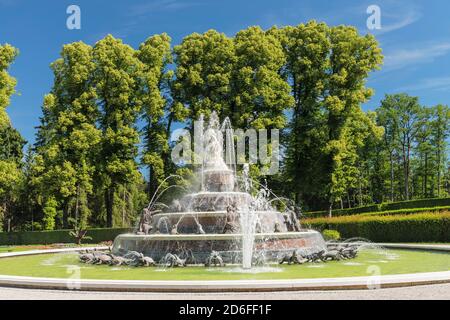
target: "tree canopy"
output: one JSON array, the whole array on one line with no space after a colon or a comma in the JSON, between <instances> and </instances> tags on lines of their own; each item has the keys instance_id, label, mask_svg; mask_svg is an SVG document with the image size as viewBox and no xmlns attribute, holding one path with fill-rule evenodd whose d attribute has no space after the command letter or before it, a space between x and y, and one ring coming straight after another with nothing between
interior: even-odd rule
<instances>
[{"instance_id":1,"label":"tree canopy","mask_svg":"<svg viewBox=\"0 0 450 320\"><path fill-rule=\"evenodd\" d=\"M77 42L64 45L58 58L50 65L54 79L51 90L43 98L42 111L35 144L23 155L24 140L9 120L6 109L15 90L16 81L8 72L19 51L8 44L0 46L0 191L2 228L12 230L71 228L82 230L90 226L129 226L135 223L138 214L167 175L175 174L192 175L192 166L173 163L170 157L174 145L168 140L175 127L193 130L193 123L202 113L207 119L214 110L222 119L229 117L234 127L240 129L281 129L282 145L280 172L268 178L269 187L280 195L293 199L307 211L359 206L386 201L448 196L450 192L448 150L450 112L447 105L421 106L419 98L403 93L386 95L376 110L366 112L361 107L374 93L365 83L370 74L382 66L383 56L374 35L361 35L353 26L334 26L311 21L300 25L264 30L257 26L249 27L231 36L213 30L188 35L173 47L171 37L164 33L146 38L136 49L109 34L93 45ZM264 180L261 162L252 166L251 175Z\"/></svg>"}]
</instances>

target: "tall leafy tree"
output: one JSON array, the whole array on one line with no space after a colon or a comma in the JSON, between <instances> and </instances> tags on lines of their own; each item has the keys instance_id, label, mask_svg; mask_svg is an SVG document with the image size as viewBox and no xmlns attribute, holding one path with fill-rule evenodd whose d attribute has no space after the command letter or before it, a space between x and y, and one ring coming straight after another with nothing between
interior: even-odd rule
<instances>
[{"instance_id":1,"label":"tall leafy tree","mask_svg":"<svg viewBox=\"0 0 450 320\"><path fill-rule=\"evenodd\" d=\"M15 92L16 79L11 76L8 72L8 68L12 64L18 53L17 49L8 44L0 45L0 205L0 229L5 229L10 232L11 226L12 213L9 209L17 199L17 190L23 175L20 170L22 158L22 149L25 143L24 139L20 135L12 126L8 116L6 110L10 102L10 98Z\"/></svg>"},{"instance_id":2,"label":"tall leafy tree","mask_svg":"<svg viewBox=\"0 0 450 320\"><path fill-rule=\"evenodd\" d=\"M171 40L167 33L150 37L145 42L141 44L137 53L139 60L143 63L143 67L141 81L142 109L141 116L144 122L144 126L142 132L144 147L142 161L148 168L148 173L149 185L148 190L150 195L154 193L157 187L170 172L170 167L168 159L169 151L169 146L168 139L170 132L168 121L169 106L171 102L169 94L169 83L173 72L167 70L168 66L172 61L171 49L170 44Z\"/></svg>"},{"instance_id":3,"label":"tall leafy tree","mask_svg":"<svg viewBox=\"0 0 450 320\"><path fill-rule=\"evenodd\" d=\"M431 143L434 147L435 151L437 166L436 170L437 174L437 195L438 197L442 196L442 188L443 180L442 182L443 171L448 170L446 165L448 160L447 155L447 144L448 138L450 134L450 109L448 106L440 104L432 108L432 119L430 124L431 134Z\"/></svg>"},{"instance_id":4,"label":"tall leafy tree","mask_svg":"<svg viewBox=\"0 0 450 320\"><path fill-rule=\"evenodd\" d=\"M175 79L172 84L172 92L174 101L173 112L178 121L191 120L195 120L199 118L200 114L209 115L212 111L216 111L220 115L229 115L232 90L231 85L233 70L236 59L233 40L225 35L214 30L210 30L202 34L194 33L185 37L180 45L174 47L175 62L176 66L175 75Z\"/></svg>"},{"instance_id":5,"label":"tall leafy tree","mask_svg":"<svg viewBox=\"0 0 450 320\"><path fill-rule=\"evenodd\" d=\"M329 180L327 188L330 198L330 215L333 202L343 196L347 176L354 168L355 146L361 146L363 138L372 132L376 135L377 129L373 122L361 109L361 104L367 101L373 93L371 89L365 87L365 83L370 72L378 68L382 61L382 54L377 42L372 35L360 36L356 28L345 26L339 26L331 29L330 35L331 47L330 64L331 72L327 82L328 94L324 101L327 117L327 142L325 149L328 158L326 167L329 174ZM361 131L361 127L367 130Z\"/></svg>"},{"instance_id":6,"label":"tall leafy tree","mask_svg":"<svg viewBox=\"0 0 450 320\"><path fill-rule=\"evenodd\" d=\"M251 27L237 33L234 39L236 61L233 73L232 86L232 97L230 114L236 127L261 129L284 128L286 124L286 118L284 112L294 104L294 100L290 94L290 87L282 75L281 71L286 62L282 46L277 37L269 32L265 32L259 27Z\"/></svg>"},{"instance_id":7,"label":"tall leafy tree","mask_svg":"<svg viewBox=\"0 0 450 320\"><path fill-rule=\"evenodd\" d=\"M140 181L141 177L136 161L137 153L137 145L139 141L139 135L136 125L136 120L143 105L142 98L139 94L139 79L142 75L144 65L138 58L135 50L118 39L115 39L111 34L96 43L93 49L93 59L95 66L92 79L95 84L96 100L100 107L101 114L99 120L102 132L100 157L98 161L104 192L106 215L106 227L113 227L114 196L119 186L127 183Z\"/></svg>"},{"instance_id":8,"label":"tall leafy tree","mask_svg":"<svg viewBox=\"0 0 450 320\"><path fill-rule=\"evenodd\" d=\"M300 173L296 172L296 177L303 176L300 181L305 182L302 187L296 188L303 199L318 197L329 204L330 210L334 202L342 199L348 188L353 186L359 173L357 166L358 148L362 146L365 138L372 133L380 136L380 131L375 125L372 118L368 116L359 107L372 95L372 91L364 85L370 72L378 68L382 61L381 51L374 37L369 35L360 36L355 28L346 26L330 27L312 21L305 25L284 28L280 37L287 56L286 72L288 73L296 102L291 123L291 138L287 145L295 148L287 151L287 173L293 173L299 168Z\"/></svg>"},{"instance_id":9,"label":"tall leafy tree","mask_svg":"<svg viewBox=\"0 0 450 320\"><path fill-rule=\"evenodd\" d=\"M390 180L390 200L394 202L395 166L395 155L398 148L398 142L397 138L399 133L398 123L396 114L397 110L391 107L390 98L386 96L384 100L381 102L381 106L376 110L377 116L377 123L384 128L383 140L385 149L389 156Z\"/></svg>"},{"instance_id":10,"label":"tall leafy tree","mask_svg":"<svg viewBox=\"0 0 450 320\"><path fill-rule=\"evenodd\" d=\"M322 150L326 135L324 124L325 120L322 101L326 88L326 80L330 64L328 57L331 47L329 36L329 27L323 23L319 24L313 21L306 24L301 24L294 27L290 26L282 29L273 28L269 31L275 34L280 39L287 59L285 69L295 102L292 111L292 115L289 127L289 134L285 142L287 147L286 154L286 169L285 174L297 203L301 200L308 203L319 202L321 197L325 180L323 173L324 154Z\"/></svg>"},{"instance_id":11,"label":"tall leafy tree","mask_svg":"<svg viewBox=\"0 0 450 320\"><path fill-rule=\"evenodd\" d=\"M393 123L395 127L395 143L398 147L401 159L403 172L402 177L403 175L403 199L410 200L411 161L412 153L418 134L426 119L426 117L423 109L420 105L417 97L412 97L406 94L402 93L403 94L387 95L382 102L382 110L390 119L385 121L389 123Z\"/></svg>"},{"instance_id":12,"label":"tall leafy tree","mask_svg":"<svg viewBox=\"0 0 450 320\"><path fill-rule=\"evenodd\" d=\"M77 42L63 46L61 57L51 65L55 77L55 81L51 93L45 97L43 125L39 134L41 141L45 141L43 145L37 144L38 155L36 161L40 166L36 168L37 173L35 182L41 185L43 192L49 194L42 202L44 209L44 223L47 228L53 228L56 224L51 222L56 216L55 212L58 202L64 213L63 224L67 228L70 216L75 224L81 223L86 224L90 213L87 196L93 192L93 179L98 148L100 140L100 131L96 126L98 115L96 103L96 94L91 82L91 76L94 70L94 65L92 59L92 47L81 42ZM48 218L45 213L49 214Z\"/></svg>"}]
</instances>

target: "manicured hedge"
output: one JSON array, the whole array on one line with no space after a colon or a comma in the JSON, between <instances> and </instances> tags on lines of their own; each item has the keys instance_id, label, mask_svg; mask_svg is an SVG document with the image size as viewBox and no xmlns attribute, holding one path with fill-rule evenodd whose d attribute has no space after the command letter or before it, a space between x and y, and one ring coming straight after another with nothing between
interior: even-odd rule
<instances>
[{"instance_id":1,"label":"manicured hedge","mask_svg":"<svg viewBox=\"0 0 450 320\"><path fill-rule=\"evenodd\" d=\"M450 206L450 198L434 198L430 199L426 199L414 200L400 202L386 203L382 204L381 209L381 211L394 210L413 208L418 208L446 206Z\"/></svg>"},{"instance_id":2,"label":"manicured hedge","mask_svg":"<svg viewBox=\"0 0 450 320\"><path fill-rule=\"evenodd\" d=\"M422 213L432 213L445 212L450 211L450 206L444 206L444 207L422 208L408 209L392 210L376 212L372 212L359 214L359 216L372 216L393 215L406 215Z\"/></svg>"},{"instance_id":3,"label":"manicured hedge","mask_svg":"<svg viewBox=\"0 0 450 320\"><path fill-rule=\"evenodd\" d=\"M56 230L54 231L46 231L24 232L0 232L0 245L20 245L41 244L64 243L74 243L75 241L73 237L69 235L70 230ZM86 235L93 238L91 239L87 239L82 242L84 243L97 243L114 240L117 235L132 231L128 228L98 228L96 229L89 229Z\"/></svg>"},{"instance_id":4,"label":"manicured hedge","mask_svg":"<svg viewBox=\"0 0 450 320\"><path fill-rule=\"evenodd\" d=\"M338 216L351 215L365 213L379 212L395 210L423 208L443 207L450 206L450 198L433 198L427 199L414 200L398 202L378 204L368 206L352 208L344 209L335 209L331 212L333 216ZM305 215L307 217L324 217L328 216L328 211L316 211L314 212L306 212Z\"/></svg>"},{"instance_id":5,"label":"manicured hedge","mask_svg":"<svg viewBox=\"0 0 450 320\"><path fill-rule=\"evenodd\" d=\"M374 242L450 242L450 211L442 213L424 213L412 215L376 216L348 216L329 218L319 218L304 220L303 225L319 230L331 229L336 230L340 233L342 238L346 239L356 237L364 238Z\"/></svg>"}]
</instances>

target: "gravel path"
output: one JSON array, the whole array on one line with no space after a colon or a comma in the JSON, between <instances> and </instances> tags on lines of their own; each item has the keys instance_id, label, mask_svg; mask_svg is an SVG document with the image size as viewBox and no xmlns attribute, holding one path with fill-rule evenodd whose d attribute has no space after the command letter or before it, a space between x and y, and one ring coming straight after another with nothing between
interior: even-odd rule
<instances>
[{"instance_id":1,"label":"gravel path","mask_svg":"<svg viewBox=\"0 0 450 320\"><path fill-rule=\"evenodd\" d=\"M119 292L86 292L47 290L24 289L0 287L0 300L32 300L36 299L55 300L122 300L191 300L220 300L224 299L237 300L241 299L246 300L254 299L259 300L268 300L272 299L289 300L357 300L361 299L374 300L393 300L397 299L410 300L424 300L437 299L450 300L450 284L442 284L440 285L434 285L372 290L323 291L272 292L264 293L184 293L141 293Z\"/></svg>"}]
</instances>

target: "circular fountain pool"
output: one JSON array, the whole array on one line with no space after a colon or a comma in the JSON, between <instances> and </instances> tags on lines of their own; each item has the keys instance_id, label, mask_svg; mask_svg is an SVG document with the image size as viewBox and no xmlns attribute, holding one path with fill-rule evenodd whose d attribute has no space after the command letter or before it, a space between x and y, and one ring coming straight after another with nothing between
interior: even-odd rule
<instances>
[{"instance_id":1,"label":"circular fountain pool","mask_svg":"<svg viewBox=\"0 0 450 320\"><path fill-rule=\"evenodd\" d=\"M257 280L334 278L349 277L372 276L375 269L379 271L378 276L449 271L450 261L450 254L445 252L436 252L415 250L387 249L374 248L370 249L362 249L356 259L321 263L309 263L301 265L285 265L272 264L262 267L255 267L250 270L243 269L238 265L230 265L225 267L209 268L202 266L190 266L183 268L165 268L156 266L148 268L121 266L114 267L103 265L80 264L77 252L50 254L42 254L0 258L0 275L50 278L73 279L74 273L82 279L117 280L165 280L169 281L192 280Z\"/></svg>"}]
</instances>

